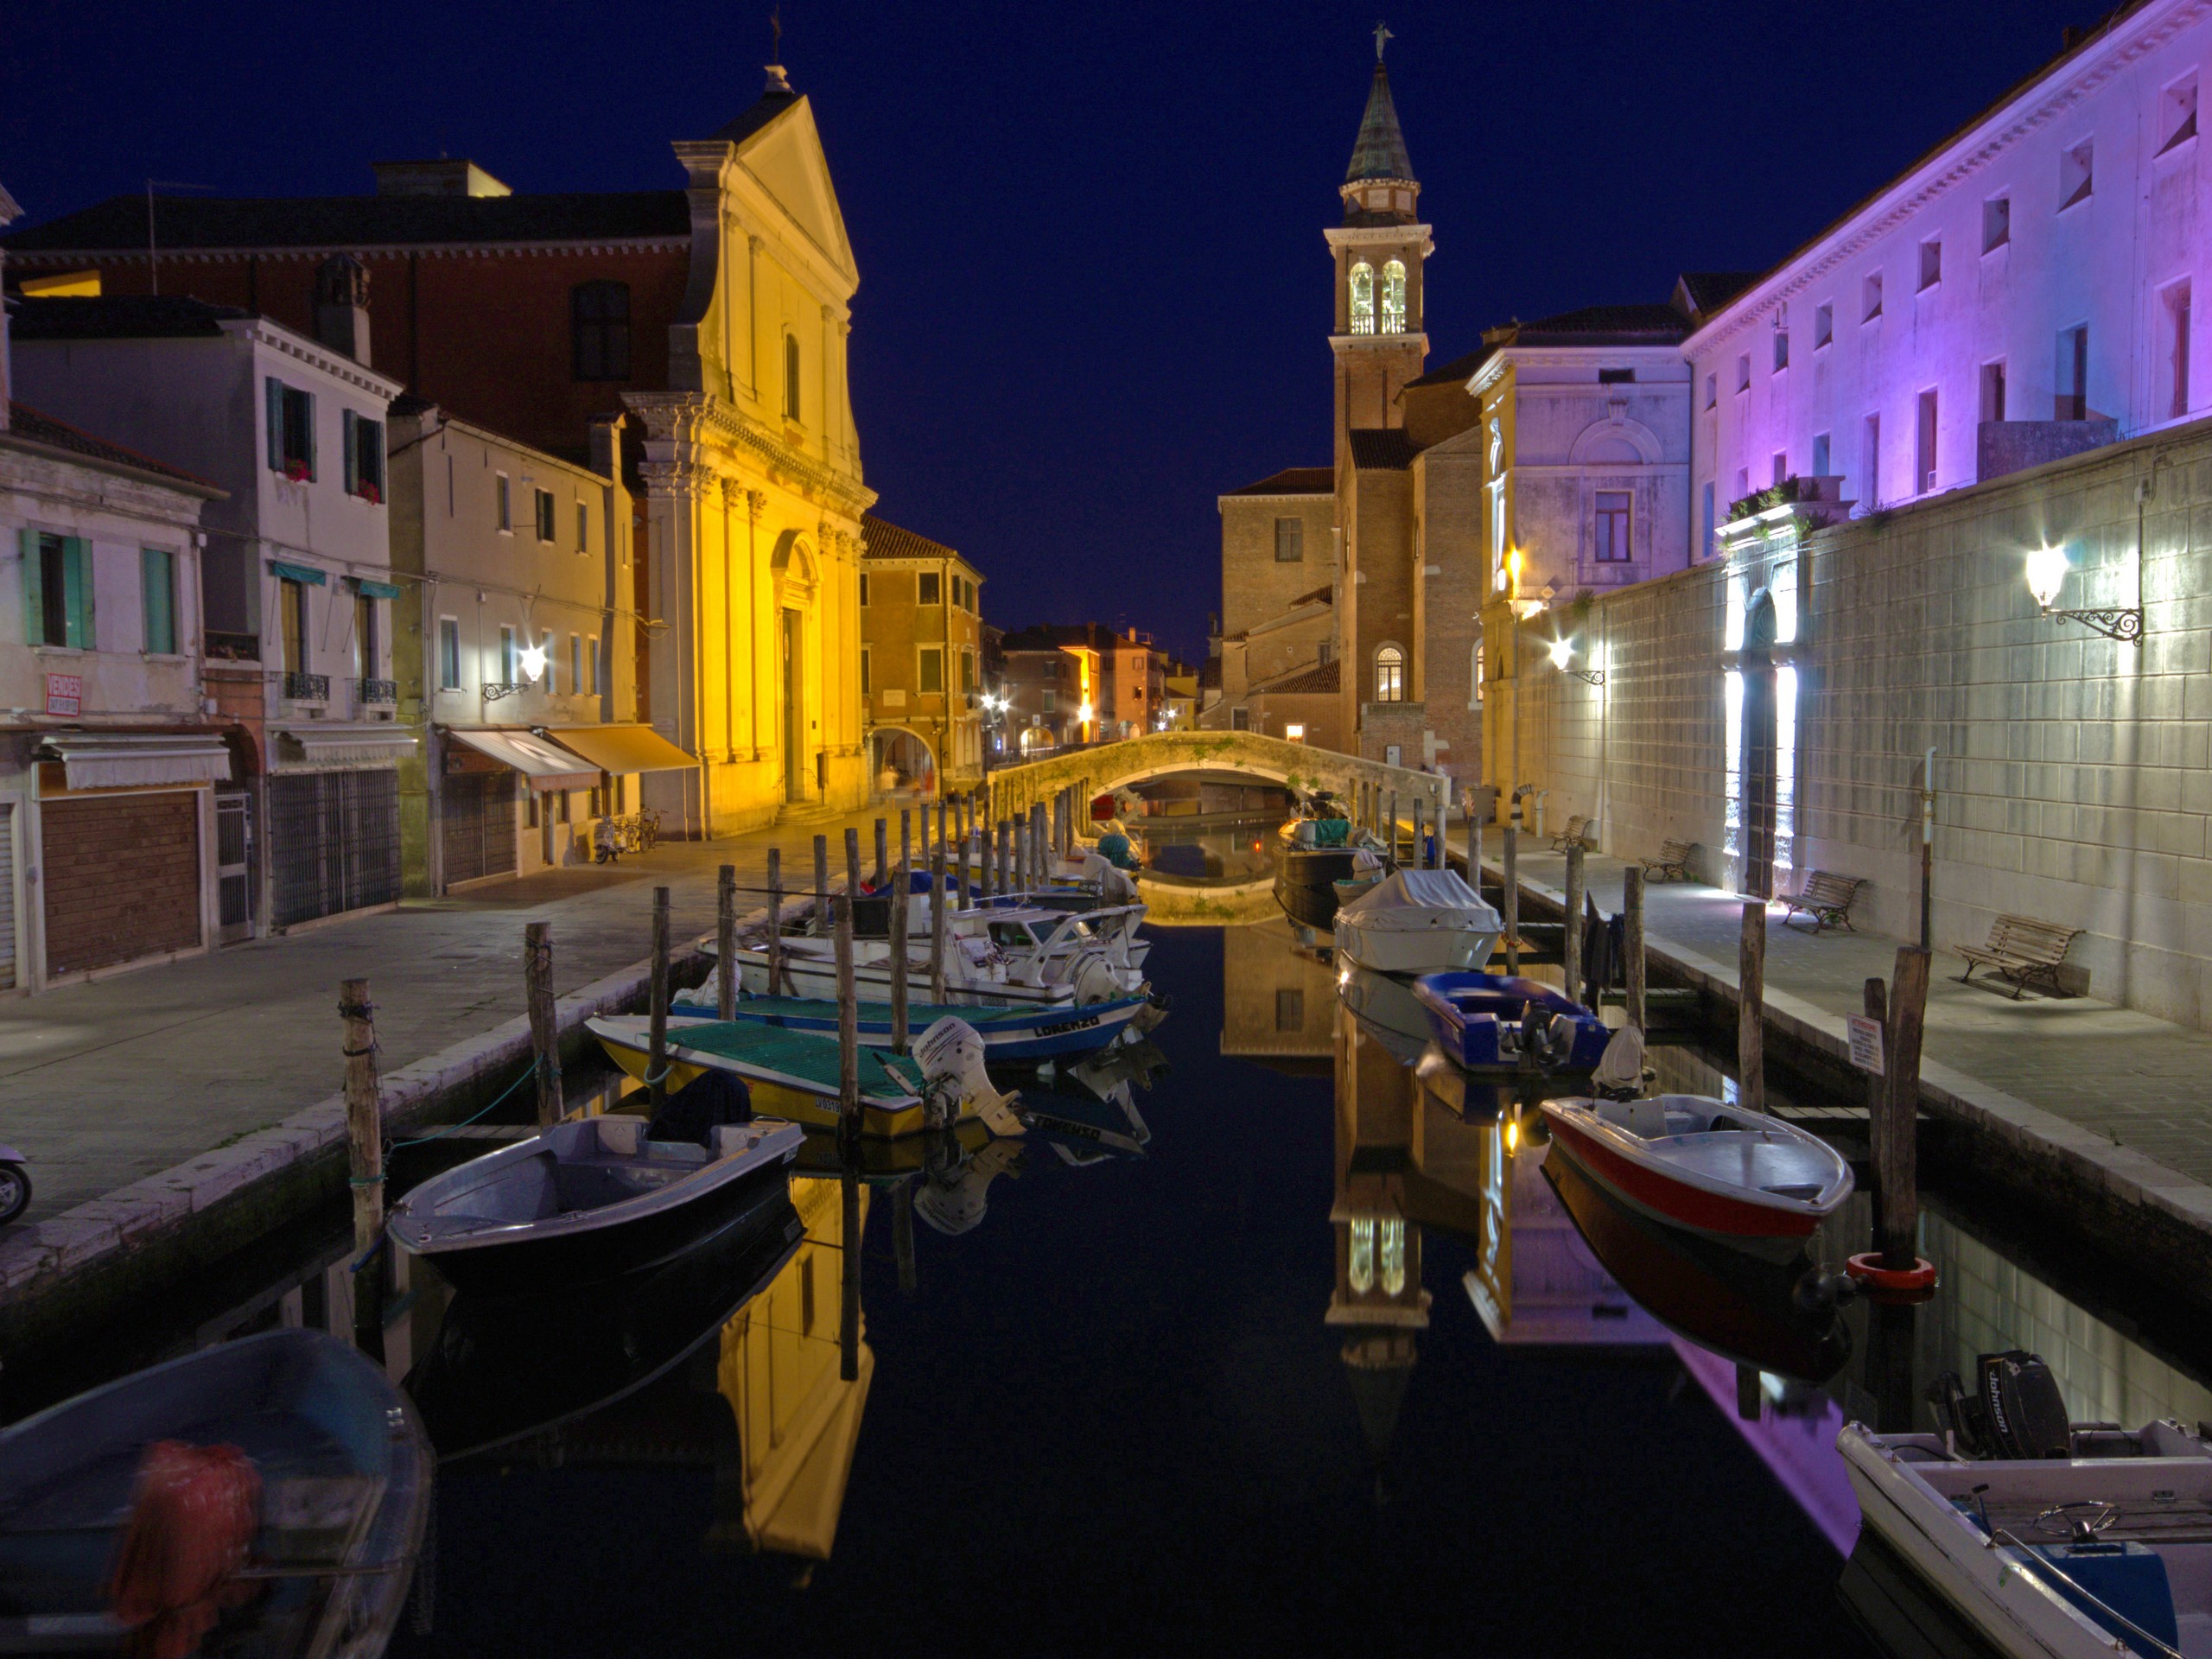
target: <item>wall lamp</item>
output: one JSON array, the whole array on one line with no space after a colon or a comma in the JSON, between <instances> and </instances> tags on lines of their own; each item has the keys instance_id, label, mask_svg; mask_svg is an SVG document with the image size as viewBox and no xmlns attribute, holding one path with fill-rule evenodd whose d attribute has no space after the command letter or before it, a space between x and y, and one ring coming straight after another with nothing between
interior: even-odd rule
<instances>
[{"instance_id":1,"label":"wall lamp","mask_svg":"<svg viewBox=\"0 0 2212 1659\"><path fill-rule=\"evenodd\" d=\"M1572 666L1573 647L1571 639L1557 639L1553 641L1549 648L1550 658L1554 668L1572 675L1593 686L1603 686L1606 682L1606 676L1603 669L1580 669Z\"/></svg>"},{"instance_id":2,"label":"wall lamp","mask_svg":"<svg viewBox=\"0 0 2212 1659\"><path fill-rule=\"evenodd\" d=\"M2126 642L2141 638L2145 620L2142 607L2069 609L2056 607L2070 563L2064 548L2045 546L2028 554L2025 568L2026 582L2042 615L2056 620L2075 620L2109 639Z\"/></svg>"}]
</instances>

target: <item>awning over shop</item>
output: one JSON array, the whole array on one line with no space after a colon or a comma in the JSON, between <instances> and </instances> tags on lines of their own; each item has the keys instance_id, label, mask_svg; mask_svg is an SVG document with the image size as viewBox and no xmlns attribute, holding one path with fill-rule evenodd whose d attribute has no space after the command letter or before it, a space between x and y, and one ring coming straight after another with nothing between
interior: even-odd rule
<instances>
[{"instance_id":1,"label":"awning over shop","mask_svg":"<svg viewBox=\"0 0 2212 1659\"><path fill-rule=\"evenodd\" d=\"M598 767L580 766L578 757L546 739L523 730L448 728L447 736L521 773L531 789L547 791L595 787L601 779Z\"/></svg>"},{"instance_id":2,"label":"awning over shop","mask_svg":"<svg viewBox=\"0 0 2212 1659\"><path fill-rule=\"evenodd\" d=\"M352 724L321 724L288 727L276 730L270 752L271 769L277 772L358 770L391 766L415 753L417 738L412 730L384 721Z\"/></svg>"},{"instance_id":3,"label":"awning over shop","mask_svg":"<svg viewBox=\"0 0 2212 1659\"><path fill-rule=\"evenodd\" d=\"M548 734L607 773L619 774L696 768L697 761L645 724L606 724L550 728Z\"/></svg>"},{"instance_id":4,"label":"awning over shop","mask_svg":"<svg viewBox=\"0 0 2212 1659\"><path fill-rule=\"evenodd\" d=\"M397 601L402 595L402 589L395 584L355 576L348 579L359 593L365 596Z\"/></svg>"},{"instance_id":5,"label":"awning over shop","mask_svg":"<svg viewBox=\"0 0 2212 1659\"><path fill-rule=\"evenodd\" d=\"M193 785L226 781L232 777L229 752L220 734L209 733L56 732L43 737L43 747L63 761L67 785L70 790Z\"/></svg>"},{"instance_id":6,"label":"awning over shop","mask_svg":"<svg viewBox=\"0 0 2212 1659\"><path fill-rule=\"evenodd\" d=\"M272 559L268 563L272 574L279 577L313 586L321 586L327 583L327 572L314 567L302 565L285 561Z\"/></svg>"}]
</instances>

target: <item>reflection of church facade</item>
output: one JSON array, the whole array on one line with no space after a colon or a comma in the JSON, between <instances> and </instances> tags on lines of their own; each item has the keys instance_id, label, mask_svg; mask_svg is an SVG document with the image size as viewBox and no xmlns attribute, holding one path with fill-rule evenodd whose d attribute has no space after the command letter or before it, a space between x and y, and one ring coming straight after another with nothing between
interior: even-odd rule
<instances>
[{"instance_id":1,"label":"reflection of church facade","mask_svg":"<svg viewBox=\"0 0 2212 1659\"><path fill-rule=\"evenodd\" d=\"M1500 732L1486 688L1521 675L1510 625L1574 597L1684 569L1688 562L1689 371L1678 348L1699 315L1700 293L1726 279L1686 278L1669 303L1596 306L1486 331L1476 350L1431 371L1426 264L1434 245L1384 67L1378 55L1342 196L1343 222L1324 232L1332 257L1334 390L1331 464L1292 467L1221 495L1223 603L1215 651L1220 691L1199 717L1211 729L1246 729L1453 775L1463 784L1510 781L1511 730ZM1558 672L1547 659L1528 671Z\"/></svg>"}]
</instances>

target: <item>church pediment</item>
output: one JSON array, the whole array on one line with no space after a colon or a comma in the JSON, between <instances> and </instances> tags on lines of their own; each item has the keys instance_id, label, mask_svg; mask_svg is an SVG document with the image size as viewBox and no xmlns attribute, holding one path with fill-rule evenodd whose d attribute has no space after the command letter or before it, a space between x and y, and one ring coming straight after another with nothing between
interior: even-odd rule
<instances>
[{"instance_id":1,"label":"church pediment","mask_svg":"<svg viewBox=\"0 0 2212 1659\"><path fill-rule=\"evenodd\" d=\"M856 285L859 276L809 99L802 96L775 118L746 137L738 146L736 160L849 283Z\"/></svg>"}]
</instances>

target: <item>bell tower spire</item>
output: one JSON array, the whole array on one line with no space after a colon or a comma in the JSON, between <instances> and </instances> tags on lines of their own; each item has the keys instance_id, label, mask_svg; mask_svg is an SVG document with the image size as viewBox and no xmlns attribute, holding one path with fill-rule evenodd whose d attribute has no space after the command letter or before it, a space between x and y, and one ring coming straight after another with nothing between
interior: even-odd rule
<instances>
[{"instance_id":1,"label":"bell tower spire","mask_svg":"<svg viewBox=\"0 0 2212 1659\"><path fill-rule=\"evenodd\" d=\"M1395 428L1402 423L1396 393L1422 372L1427 343L1423 323L1424 264L1433 248L1429 226L1419 220L1419 193L1382 56L1392 33L1379 21L1375 28L1376 62L1350 164L1339 191L1344 207L1342 225L1325 231L1335 268L1334 328L1330 340L1336 359L1336 453L1340 464L1349 447L1347 434L1354 429Z\"/></svg>"}]
</instances>

